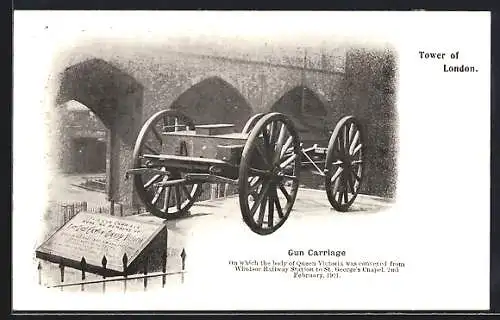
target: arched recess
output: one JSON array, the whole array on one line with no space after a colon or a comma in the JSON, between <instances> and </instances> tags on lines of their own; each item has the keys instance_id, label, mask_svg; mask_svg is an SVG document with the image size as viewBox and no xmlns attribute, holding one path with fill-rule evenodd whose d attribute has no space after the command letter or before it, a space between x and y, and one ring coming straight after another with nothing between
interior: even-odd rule
<instances>
[{"instance_id":1,"label":"arched recess","mask_svg":"<svg viewBox=\"0 0 500 320\"><path fill-rule=\"evenodd\" d=\"M240 131L252 113L252 108L242 94L236 88L220 77L214 76L205 79L192 86L180 95L172 104L169 108L179 110L192 118L195 124L204 124L229 123L235 125L235 130Z\"/></svg>"},{"instance_id":2,"label":"arched recess","mask_svg":"<svg viewBox=\"0 0 500 320\"><path fill-rule=\"evenodd\" d=\"M90 173L106 173L106 159L107 131L105 126L99 118L86 106L75 100L70 100L59 106L58 123L60 129L56 131L58 143L57 157L58 167L61 172L73 174Z\"/></svg>"},{"instance_id":3,"label":"arched recess","mask_svg":"<svg viewBox=\"0 0 500 320\"><path fill-rule=\"evenodd\" d=\"M125 204L132 204L132 191L131 184L124 181L125 173L132 158L133 145L142 122L143 87L135 78L108 62L101 59L94 58L67 67L60 75L60 83L56 98L56 104L63 107L67 101L75 100L89 108L103 124L107 128L106 143L106 174L108 199L112 201L121 202ZM59 108L56 112L62 112Z\"/></svg>"},{"instance_id":4,"label":"arched recess","mask_svg":"<svg viewBox=\"0 0 500 320\"><path fill-rule=\"evenodd\" d=\"M288 116L294 123L298 131L302 141L310 141L316 143L321 143L329 138L329 131L330 131L328 119L328 111L324 102L316 93L307 87L299 85L291 89L280 97L271 107L269 111L279 112Z\"/></svg>"}]
</instances>

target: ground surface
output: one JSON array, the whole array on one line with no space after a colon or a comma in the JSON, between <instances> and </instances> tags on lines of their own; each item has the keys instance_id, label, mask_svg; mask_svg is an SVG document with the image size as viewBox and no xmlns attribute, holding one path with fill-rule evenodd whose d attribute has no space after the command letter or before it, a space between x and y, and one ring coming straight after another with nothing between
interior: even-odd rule
<instances>
[{"instance_id":1,"label":"ground surface","mask_svg":"<svg viewBox=\"0 0 500 320\"><path fill-rule=\"evenodd\" d=\"M252 233L241 219L238 196L200 202L192 208L189 216L177 220L165 221L148 214L143 214L126 217L128 219L141 220L160 224L165 223L169 232L168 239L168 254L167 271L178 271L182 268L180 254L184 248L187 253L186 270L193 269L194 261L207 258L195 252L212 250L213 246L232 248L231 244L241 247L249 247L272 243L271 239L275 235L283 237L295 234L299 237L309 234L328 234L328 228L333 225L359 228L363 221L372 220L371 216L384 216L384 209L391 207L392 201L382 198L363 195L359 195L349 211L344 213L337 212L331 208L324 191L308 189L299 189L295 204L289 218L283 226L272 235L262 237ZM106 201L104 193L90 191L73 186L86 178L81 176L61 176L52 186L53 201L63 202L80 201L87 201L90 206L105 205ZM60 280L60 271L58 266L50 263L42 262L42 283L47 284L57 284ZM65 282L77 281L81 279L81 272L66 267L65 274ZM143 290L143 280L139 280L128 283L128 290ZM123 282L107 283L107 290L123 290ZM167 278L167 285L180 283L180 274ZM148 288L161 286L161 278L150 280ZM102 291L102 283L87 287L86 291ZM87 275L86 280L101 278L93 275ZM79 286L72 288L65 288L65 290L81 290ZM53 216L48 219L58 219Z\"/></svg>"},{"instance_id":2,"label":"ground surface","mask_svg":"<svg viewBox=\"0 0 500 320\"><path fill-rule=\"evenodd\" d=\"M95 177L105 177L105 174L76 174L72 175L58 174L53 177L49 183L49 197L52 202L71 202L84 201L88 202L89 206L99 206L106 205L106 193L86 190L77 186L79 184L85 181L85 179Z\"/></svg>"}]
</instances>

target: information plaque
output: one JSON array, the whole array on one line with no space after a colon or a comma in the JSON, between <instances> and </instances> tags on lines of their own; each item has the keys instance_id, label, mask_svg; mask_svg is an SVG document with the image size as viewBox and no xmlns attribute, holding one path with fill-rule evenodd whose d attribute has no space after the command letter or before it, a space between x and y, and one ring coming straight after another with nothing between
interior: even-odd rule
<instances>
[{"instance_id":1,"label":"information plaque","mask_svg":"<svg viewBox=\"0 0 500 320\"><path fill-rule=\"evenodd\" d=\"M159 224L86 212L81 212L69 221L40 246L35 251L38 258L80 269L82 258L85 258L87 270L99 274L114 274L133 273L135 268L140 261L153 255L154 251L161 250L166 250L166 241L167 233L165 224ZM106 262L104 268L103 261L103 256Z\"/></svg>"}]
</instances>

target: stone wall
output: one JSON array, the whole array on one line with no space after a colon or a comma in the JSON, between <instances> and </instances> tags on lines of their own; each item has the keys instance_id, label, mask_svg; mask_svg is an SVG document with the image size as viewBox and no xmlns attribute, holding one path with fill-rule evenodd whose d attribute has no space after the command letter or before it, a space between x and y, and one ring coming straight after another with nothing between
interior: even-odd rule
<instances>
[{"instance_id":1,"label":"stone wall","mask_svg":"<svg viewBox=\"0 0 500 320\"><path fill-rule=\"evenodd\" d=\"M365 159L367 159L364 186L361 192L387 197L394 197L396 192L397 170L397 157L398 143L397 134L398 126L396 104L397 85L396 80L397 72L396 57L394 52L387 50L352 49L348 51L346 65L346 74L344 86L340 91L343 95L344 103L342 107L344 113L355 115L363 124L366 142L366 150Z\"/></svg>"}]
</instances>

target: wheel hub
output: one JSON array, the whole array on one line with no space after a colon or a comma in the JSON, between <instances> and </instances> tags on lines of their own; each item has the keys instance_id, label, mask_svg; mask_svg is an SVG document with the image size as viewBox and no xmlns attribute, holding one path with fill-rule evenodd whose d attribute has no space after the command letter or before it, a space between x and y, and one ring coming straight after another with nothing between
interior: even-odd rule
<instances>
[{"instance_id":1,"label":"wheel hub","mask_svg":"<svg viewBox=\"0 0 500 320\"><path fill-rule=\"evenodd\" d=\"M270 175L270 177L272 182L277 182L281 180L284 173L282 168L277 165L271 170Z\"/></svg>"},{"instance_id":2,"label":"wheel hub","mask_svg":"<svg viewBox=\"0 0 500 320\"><path fill-rule=\"evenodd\" d=\"M341 163L340 165L344 170L348 170L351 169L352 165L352 159L350 155L345 155L340 158Z\"/></svg>"}]
</instances>

